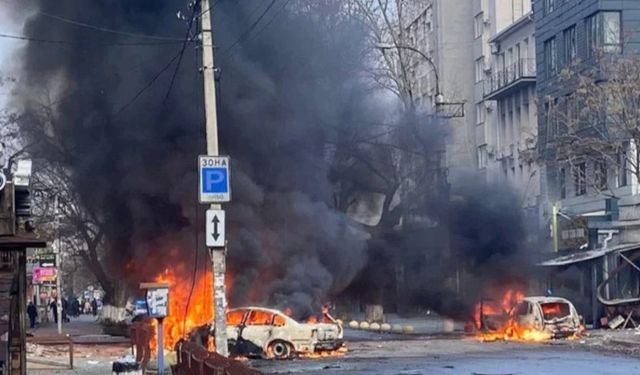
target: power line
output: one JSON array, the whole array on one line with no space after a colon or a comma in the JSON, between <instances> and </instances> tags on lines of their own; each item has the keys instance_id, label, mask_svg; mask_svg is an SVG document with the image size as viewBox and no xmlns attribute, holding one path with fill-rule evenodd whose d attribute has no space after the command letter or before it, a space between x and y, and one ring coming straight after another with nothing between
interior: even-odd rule
<instances>
[{"instance_id":1,"label":"power line","mask_svg":"<svg viewBox=\"0 0 640 375\"><path fill-rule=\"evenodd\" d=\"M89 43L75 42L64 40L57 40L25 36L21 35L15 35L3 33L0 33L0 38L19 40L44 43L68 45L77 46L96 45L101 46L146 46L169 45L179 44L185 42L193 42L189 40L156 42L125 42L103 43L95 43L93 42Z\"/></svg>"},{"instance_id":2,"label":"power line","mask_svg":"<svg viewBox=\"0 0 640 375\"><path fill-rule=\"evenodd\" d=\"M282 12L287 6L290 2L292 0L286 0L283 4L283 6L276 11L268 22L264 24L262 28L256 32L253 36L247 38L247 41L250 41L264 32L274 21ZM231 54L226 56L227 57L228 57L234 54L232 52Z\"/></svg>"},{"instance_id":3,"label":"power line","mask_svg":"<svg viewBox=\"0 0 640 375\"><path fill-rule=\"evenodd\" d=\"M273 6L277 0L271 0L271 2L262 13L249 27L246 31L242 33L240 37L231 45L221 52L221 57L227 53L240 43L244 41L250 34Z\"/></svg>"},{"instance_id":4,"label":"power line","mask_svg":"<svg viewBox=\"0 0 640 375\"><path fill-rule=\"evenodd\" d=\"M181 64L182 60L187 45L187 41L191 38L189 38L193 24L196 14L197 9L198 9L196 4L194 4L193 9L184 40L184 42L181 48L179 57L178 62L171 78L170 84L166 94L162 102L165 103L169 96L173 87L175 80Z\"/></svg>"},{"instance_id":5,"label":"power line","mask_svg":"<svg viewBox=\"0 0 640 375\"><path fill-rule=\"evenodd\" d=\"M135 102L148 88L152 86L163 73L170 68L174 61L178 59L180 55L180 51L173 56L173 57L146 85L142 88L124 105L115 113L116 116L123 112L126 108Z\"/></svg>"},{"instance_id":6,"label":"power line","mask_svg":"<svg viewBox=\"0 0 640 375\"><path fill-rule=\"evenodd\" d=\"M224 0L215 0L209 7L209 8L201 12L197 17L198 18L202 17L205 14L211 11L214 7L214 6L219 5L217 4L221 2ZM200 2L200 0L197 1Z\"/></svg>"},{"instance_id":7,"label":"power line","mask_svg":"<svg viewBox=\"0 0 640 375\"><path fill-rule=\"evenodd\" d=\"M37 13L49 18L77 26L103 32L133 37L161 40L183 41L182 39L174 37L151 35L147 34L135 33L117 30L103 27L82 22L77 21L59 16L39 11Z\"/></svg>"}]
</instances>

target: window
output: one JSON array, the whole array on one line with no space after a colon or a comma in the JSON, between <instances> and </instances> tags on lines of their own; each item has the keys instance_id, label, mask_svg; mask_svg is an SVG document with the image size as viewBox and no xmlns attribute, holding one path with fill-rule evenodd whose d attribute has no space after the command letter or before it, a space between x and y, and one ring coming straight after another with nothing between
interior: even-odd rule
<instances>
[{"instance_id":1,"label":"window","mask_svg":"<svg viewBox=\"0 0 640 375\"><path fill-rule=\"evenodd\" d=\"M603 51L609 53L621 53L621 12L601 12L602 18L603 46Z\"/></svg>"},{"instance_id":2,"label":"window","mask_svg":"<svg viewBox=\"0 0 640 375\"><path fill-rule=\"evenodd\" d=\"M544 48L545 68L547 73L547 77L550 77L556 74L557 70L557 59L556 42L555 37L544 42Z\"/></svg>"},{"instance_id":3,"label":"window","mask_svg":"<svg viewBox=\"0 0 640 375\"><path fill-rule=\"evenodd\" d=\"M482 36L484 29L484 17L483 13L480 13L475 16L474 23L474 38L478 38Z\"/></svg>"},{"instance_id":4,"label":"window","mask_svg":"<svg viewBox=\"0 0 640 375\"><path fill-rule=\"evenodd\" d=\"M246 311L244 310L236 310L227 313L227 324L230 325L240 325L242 322L243 317Z\"/></svg>"},{"instance_id":5,"label":"window","mask_svg":"<svg viewBox=\"0 0 640 375\"><path fill-rule=\"evenodd\" d=\"M271 325L274 315L268 312L260 310L252 310L247 321L247 325Z\"/></svg>"},{"instance_id":6,"label":"window","mask_svg":"<svg viewBox=\"0 0 640 375\"><path fill-rule=\"evenodd\" d=\"M481 124L485 122L485 111L484 106L485 106L484 102L481 102L476 104L476 124Z\"/></svg>"},{"instance_id":7,"label":"window","mask_svg":"<svg viewBox=\"0 0 640 375\"><path fill-rule=\"evenodd\" d=\"M550 13L554 11L555 9L555 0L544 0L544 13L545 15Z\"/></svg>"},{"instance_id":8,"label":"window","mask_svg":"<svg viewBox=\"0 0 640 375\"><path fill-rule=\"evenodd\" d=\"M598 39L598 29L597 14L595 14L586 18L585 23L585 31L586 51L586 55L588 58L593 56L595 51L598 47L597 41Z\"/></svg>"},{"instance_id":9,"label":"window","mask_svg":"<svg viewBox=\"0 0 640 375\"><path fill-rule=\"evenodd\" d=\"M576 196L580 196L586 194L586 162L581 162L574 166L574 188Z\"/></svg>"},{"instance_id":10,"label":"window","mask_svg":"<svg viewBox=\"0 0 640 375\"><path fill-rule=\"evenodd\" d=\"M564 31L564 63L570 63L576 60L577 54L577 38L576 29L575 25L570 27Z\"/></svg>"},{"instance_id":11,"label":"window","mask_svg":"<svg viewBox=\"0 0 640 375\"><path fill-rule=\"evenodd\" d=\"M483 81L484 65L484 57L479 57L475 62L475 82L477 83Z\"/></svg>"},{"instance_id":12,"label":"window","mask_svg":"<svg viewBox=\"0 0 640 375\"><path fill-rule=\"evenodd\" d=\"M622 187L627 186L628 182L627 176L628 162L628 152L629 144L628 142L624 142L621 152L618 155L617 185L618 187Z\"/></svg>"},{"instance_id":13,"label":"window","mask_svg":"<svg viewBox=\"0 0 640 375\"><path fill-rule=\"evenodd\" d=\"M621 24L621 12L608 11L594 14L586 18L585 22L586 36L585 34L586 46L586 51L587 57L593 57L595 51L602 49L603 52L610 53L620 53L622 49L621 35L622 31Z\"/></svg>"},{"instance_id":14,"label":"window","mask_svg":"<svg viewBox=\"0 0 640 375\"><path fill-rule=\"evenodd\" d=\"M274 326L281 327L286 325L286 319L284 316L280 315L275 315L273 323Z\"/></svg>"},{"instance_id":15,"label":"window","mask_svg":"<svg viewBox=\"0 0 640 375\"><path fill-rule=\"evenodd\" d=\"M486 168L488 159L487 150L487 145L483 145L479 146L477 151L478 153L478 169L482 169Z\"/></svg>"},{"instance_id":16,"label":"window","mask_svg":"<svg viewBox=\"0 0 640 375\"><path fill-rule=\"evenodd\" d=\"M566 172L565 168L560 168L559 173L559 180L558 182L560 195L560 199L565 199L566 197Z\"/></svg>"},{"instance_id":17,"label":"window","mask_svg":"<svg viewBox=\"0 0 640 375\"><path fill-rule=\"evenodd\" d=\"M516 315L520 316L524 316L530 314L531 314L532 310L529 303L525 301L522 301L517 305L516 310Z\"/></svg>"},{"instance_id":18,"label":"window","mask_svg":"<svg viewBox=\"0 0 640 375\"><path fill-rule=\"evenodd\" d=\"M595 176L596 188L600 191L607 190L608 186L607 175L607 166L605 160L603 160L594 162L594 172Z\"/></svg>"}]
</instances>

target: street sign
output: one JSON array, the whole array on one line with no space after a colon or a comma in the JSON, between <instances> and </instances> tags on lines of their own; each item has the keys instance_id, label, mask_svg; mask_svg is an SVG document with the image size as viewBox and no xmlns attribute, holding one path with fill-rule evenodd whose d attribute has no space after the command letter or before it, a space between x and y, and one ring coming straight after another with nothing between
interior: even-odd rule
<instances>
[{"instance_id":1,"label":"street sign","mask_svg":"<svg viewBox=\"0 0 640 375\"><path fill-rule=\"evenodd\" d=\"M55 267L56 265L56 255L53 253L41 253L36 255L36 257L41 268L42 267Z\"/></svg>"},{"instance_id":2,"label":"street sign","mask_svg":"<svg viewBox=\"0 0 640 375\"><path fill-rule=\"evenodd\" d=\"M57 273L57 267L34 267L32 274L33 280L33 284L38 284L46 282L52 282L56 281Z\"/></svg>"},{"instance_id":3,"label":"street sign","mask_svg":"<svg viewBox=\"0 0 640 375\"><path fill-rule=\"evenodd\" d=\"M199 199L201 203L222 203L230 201L229 161L229 156L199 156Z\"/></svg>"},{"instance_id":4,"label":"street sign","mask_svg":"<svg viewBox=\"0 0 640 375\"><path fill-rule=\"evenodd\" d=\"M221 248L225 246L225 211L221 210L206 210L206 247L214 247Z\"/></svg>"}]
</instances>

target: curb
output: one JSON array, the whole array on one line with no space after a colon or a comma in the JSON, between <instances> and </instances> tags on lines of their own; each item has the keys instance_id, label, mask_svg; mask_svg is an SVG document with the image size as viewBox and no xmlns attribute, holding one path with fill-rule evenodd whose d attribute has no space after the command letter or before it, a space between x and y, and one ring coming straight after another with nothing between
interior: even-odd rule
<instances>
[{"instance_id":1,"label":"curb","mask_svg":"<svg viewBox=\"0 0 640 375\"><path fill-rule=\"evenodd\" d=\"M376 322L370 323L366 321L359 321L353 320L348 322L344 327L356 330L368 331L384 333L405 334L414 334L414 327L410 325L401 325L397 324L381 323L381 324Z\"/></svg>"},{"instance_id":2,"label":"curb","mask_svg":"<svg viewBox=\"0 0 640 375\"><path fill-rule=\"evenodd\" d=\"M631 348L640 348L640 341L636 341L620 339L610 339L607 341L611 344L623 346Z\"/></svg>"}]
</instances>

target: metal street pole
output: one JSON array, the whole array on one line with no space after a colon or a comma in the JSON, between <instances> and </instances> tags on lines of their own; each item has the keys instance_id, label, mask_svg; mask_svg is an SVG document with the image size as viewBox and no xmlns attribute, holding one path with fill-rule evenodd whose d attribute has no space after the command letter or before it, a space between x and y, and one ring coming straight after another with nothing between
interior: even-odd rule
<instances>
[{"instance_id":1,"label":"metal street pole","mask_svg":"<svg viewBox=\"0 0 640 375\"><path fill-rule=\"evenodd\" d=\"M61 245L59 226L60 226L58 204L59 206L59 199L57 193L54 200L55 225L56 235L55 262L56 272L56 281L57 299L56 303L57 307L57 325L58 333L62 335L62 310L61 269L60 264L61 260L60 251L60 243Z\"/></svg>"},{"instance_id":2,"label":"metal street pole","mask_svg":"<svg viewBox=\"0 0 640 375\"><path fill-rule=\"evenodd\" d=\"M558 230L558 222L557 218L558 214L558 206L555 202L552 207L552 242L553 252L557 252L559 251Z\"/></svg>"},{"instance_id":3,"label":"metal street pole","mask_svg":"<svg viewBox=\"0 0 640 375\"><path fill-rule=\"evenodd\" d=\"M202 54L205 110L206 126L207 154L211 156L219 156L218 141L217 118L213 48L211 18L212 11L209 0L201 0ZM226 246L222 249L210 248L212 263L214 318L215 328L214 332L216 352L221 355L228 356L226 324L226 310L227 306L225 286ZM222 209L220 204L212 204L210 209L217 210Z\"/></svg>"}]
</instances>

